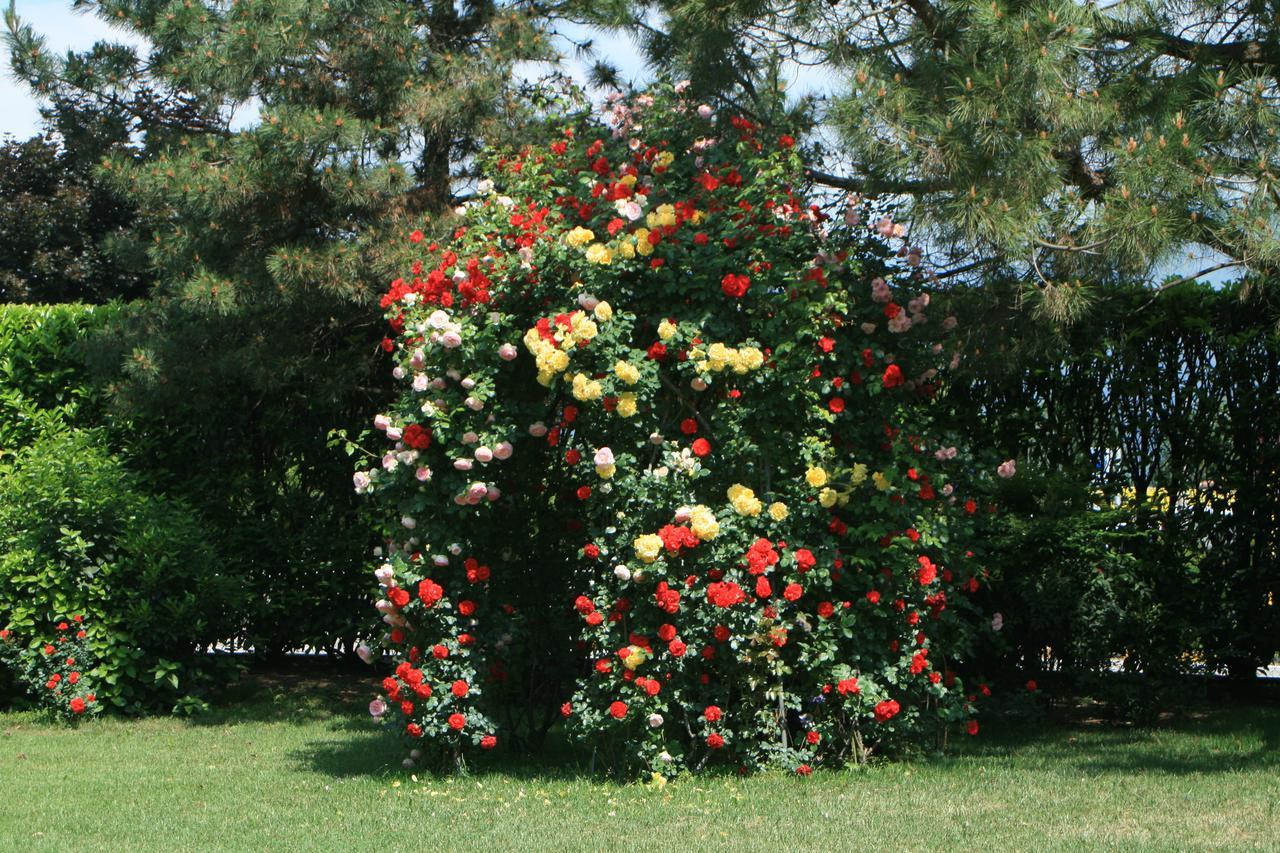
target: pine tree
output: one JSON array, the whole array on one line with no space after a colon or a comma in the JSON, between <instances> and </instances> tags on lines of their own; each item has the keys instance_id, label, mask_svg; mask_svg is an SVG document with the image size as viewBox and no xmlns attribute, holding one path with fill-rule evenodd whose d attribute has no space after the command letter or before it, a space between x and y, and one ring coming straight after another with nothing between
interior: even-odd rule
<instances>
[{"instance_id":1,"label":"pine tree","mask_svg":"<svg viewBox=\"0 0 1280 853\"><path fill-rule=\"evenodd\" d=\"M828 80L823 103L827 162L812 175L820 183L851 192L897 197L907 202L909 220L928 228L919 237L938 256L941 273L1012 271L1036 286L1056 311L1080 306L1078 282L1093 284L1144 276L1190 247L1208 248L1211 268L1236 267L1267 275L1280 267L1280 245L1275 232L1280 205L1280 114L1277 110L1280 33L1270 4L1159 0L1099 3L1070 0L907 0L869 4L805 0L789 4L682 0L616 8L598 17L602 22L643 32L655 64L694 75L700 89L747 101L758 91L759 70L781 62L818 65Z\"/></svg>"},{"instance_id":2,"label":"pine tree","mask_svg":"<svg viewBox=\"0 0 1280 853\"><path fill-rule=\"evenodd\" d=\"M387 388L376 297L386 285L376 246L414 227L444 227L479 141L512 133L533 108L512 71L517 63L550 55L536 21L521 9L483 0L459 5L441 0L76 0L142 40L145 48L107 43L59 58L11 8L6 17L12 68L45 101L48 123L69 147L102 152L98 175L136 207L157 286L100 340L99 351L135 456L163 489L192 497L216 531L229 565L264 594L248 635L261 648L328 642L360 622L362 566L370 544L350 533L356 513L346 461L327 444L330 430L358 425Z\"/></svg>"}]
</instances>

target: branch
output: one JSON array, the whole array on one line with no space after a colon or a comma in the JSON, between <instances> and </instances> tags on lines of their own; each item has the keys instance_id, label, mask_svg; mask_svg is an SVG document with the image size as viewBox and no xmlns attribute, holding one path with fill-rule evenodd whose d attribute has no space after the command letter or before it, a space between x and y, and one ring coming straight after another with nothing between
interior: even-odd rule
<instances>
[{"instance_id":1,"label":"branch","mask_svg":"<svg viewBox=\"0 0 1280 853\"><path fill-rule=\"evenodd\" d=\"M912 195L936 192L946 189L950 186L944 181L904 180L880 179L870 177L862 178L832 175L815 169L806 169L806 177L813 182L835 188L871 195L881 194Z\"/></svg>"}]
</instances>

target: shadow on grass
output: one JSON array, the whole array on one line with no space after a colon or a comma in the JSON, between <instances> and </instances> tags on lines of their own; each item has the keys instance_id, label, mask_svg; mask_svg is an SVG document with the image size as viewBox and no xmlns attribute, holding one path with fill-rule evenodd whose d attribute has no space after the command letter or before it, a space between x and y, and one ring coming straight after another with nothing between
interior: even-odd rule
<instances>
[{"instance_id":1,"label":"shadow on grass","mask_svg":"<svg viewBox=\"0 0 1280 853\"><path fill-rule=\"evenodd\" d=\"M990 717L984 721L982 737L952 739L952 749L945 755L912 760L933 765L961 764L970 759L991 759L1024 766L1053 765L1092 775L1124 775L1146 773L1181 775L1280 770L1280 706L1216 707L1186 709L1150 727L1130 727L1094 719L1077 708L1055 720L1046 715ZM212 711L192 718L191 726L225 726L252 722L321 726L324 734L288 756L301 767L336 778L403 776L407 746L398 736L369 719L368 702L377 695L377 681L368 670L354 671L329 668L251 673L222 695ZM555 732L535 755L496 754L475 756L468 771L474 775L545 781L602 780L606 777L589 751L573 747L559 732ZM421 766L413 771L420 776L443 778L450 772Z\"/></svg>"}]
</instances>

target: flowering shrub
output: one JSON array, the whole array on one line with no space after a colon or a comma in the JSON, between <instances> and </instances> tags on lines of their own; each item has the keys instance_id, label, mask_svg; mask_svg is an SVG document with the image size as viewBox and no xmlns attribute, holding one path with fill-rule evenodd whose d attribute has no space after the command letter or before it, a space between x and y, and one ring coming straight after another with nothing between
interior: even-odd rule
<instances>
[{"instance_id":1,"label":"flowering shrub","mask_svg":"<svg viewBox=\"0 0 1280 853\"><path fill-rule=\"evenodd\" d=\"M97 714L101 709L93 684L87 675L97 664L87 640L87 630L82 616L78 615L71 619L59 621L53 628L50 636L25 645L8 629L0 629L0 664L10 669L38 707L61 719L72 720Z\"/></svg>"},{"instance_id":2,"label":"flowering shrub","mask_svg":"<svg viewBox=\"0 0 1280 853\"><path fill-rule=\"evenodd\" d=\"M545 145L490 156L478 196L463 207L449 237L436 242L415 231L402 248L404 269L382 300L392 331L383 342L407 391L373 422L387 449L355 474L356 491L377 494L394 515L385 562L377 569L387 646L399 662L371 711L396 718L418 749L494 748L510 691L529 661L563 645L575 681L558 700L569 727L615 764L666 776L717 761L751 768L773 763L806 773L816 764L863 760L873 748L961 725L975 733L974 706L983 690L959 675L970 632L968 596L983 582L979 560L958 545L985 508L977 493L952 481L967 469L929 421L954 321L933 314L929 293L909 290L919 252L899 246L904 228L884 219L868 230L857 198L833 220L805 197L795 142L739 117L721 117L669 90L609 104L608 127L581 117ZM528 606L530 589L545 597L539 609Z\"/></svg>"}]
</instances>

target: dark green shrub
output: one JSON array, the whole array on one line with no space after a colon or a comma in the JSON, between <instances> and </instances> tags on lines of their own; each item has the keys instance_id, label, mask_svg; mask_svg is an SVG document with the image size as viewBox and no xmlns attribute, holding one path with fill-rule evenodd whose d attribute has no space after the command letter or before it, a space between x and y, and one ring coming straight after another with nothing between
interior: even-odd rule
<instances>
[{"instance_id":1,"label":"dark green shrub","mask_svg":"<svg viewBox=\"0 0 1280 853\"><path fill-rule=\"evenodd\" d=\"M99 433L70 430L45 435L0 468L0 624L25 637L67 613L84 614L96 628L89 639L100 664L92 675L106 704L129 712L171 706L178 697L201 685L210 670L206 647L239 631L236 616L246 596L239 578L222 573L201 522L185 503L148 494L139 478L103 447Z\"/></svg>"}]
</instances>

